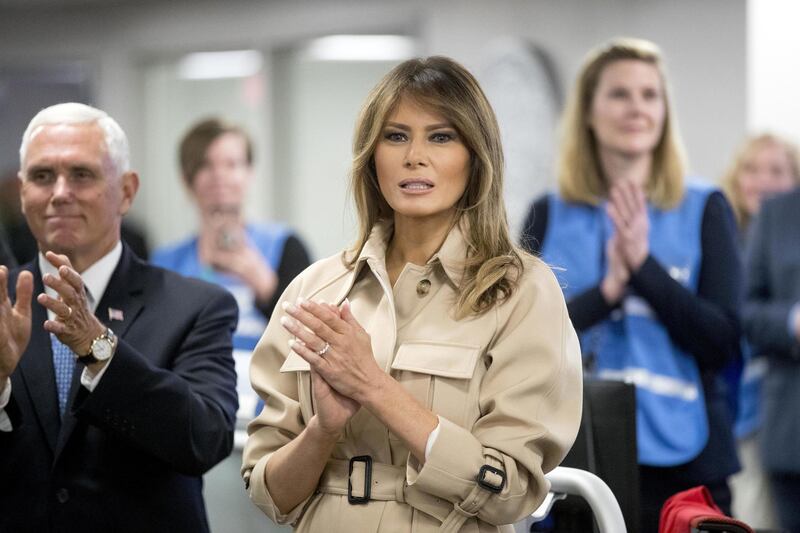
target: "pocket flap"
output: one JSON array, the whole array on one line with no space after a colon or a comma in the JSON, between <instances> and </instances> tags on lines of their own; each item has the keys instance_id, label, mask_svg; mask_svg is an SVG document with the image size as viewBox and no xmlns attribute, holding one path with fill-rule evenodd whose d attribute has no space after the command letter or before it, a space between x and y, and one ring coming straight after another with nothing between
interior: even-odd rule
<instances>
[{"instance_id":1,"label":"pocket flap","mask_svg":"<svg viewBox=\"0 0 800 533\"><path fill-rule=\"evenodd\" d=\"M293 350L292 349L280 369L281 373L287 372L304 371L310 371L310 364L306 361Z\"/></svg>"},{"instance_id":2,"label":"pocket flap","mask_svg":"<svg viewBox=\"0 0 800 533\"><path fill-rule=\"evenodd\" d=\"M475 367L480 351L480 347L453 343L419 342L412 341L404 343L399 348L390 368L398 370L406 370L444 377L460 379L469 379L473 377Z\"/></svg>"}]
</instances>

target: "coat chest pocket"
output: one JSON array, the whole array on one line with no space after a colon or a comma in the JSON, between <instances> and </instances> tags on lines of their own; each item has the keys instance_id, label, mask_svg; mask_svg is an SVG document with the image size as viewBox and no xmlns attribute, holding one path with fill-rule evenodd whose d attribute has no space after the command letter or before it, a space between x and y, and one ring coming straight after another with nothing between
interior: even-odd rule
<instances>
[{"instance_id":1,"label":"coat chest pocket","mask_svg":"<svg viewBox=\"0 0 800 533\"><path fill-rule=\"evenodd\" d=\"M403 343L399 348L391 367L398 375L399 380L417 400L434 412L463 427L469 427L477 417L478 410L477 399L478 388L473 380L481 351L480 347L453 343L419 342L411 342Z\"/></svg>"}]
</instances>

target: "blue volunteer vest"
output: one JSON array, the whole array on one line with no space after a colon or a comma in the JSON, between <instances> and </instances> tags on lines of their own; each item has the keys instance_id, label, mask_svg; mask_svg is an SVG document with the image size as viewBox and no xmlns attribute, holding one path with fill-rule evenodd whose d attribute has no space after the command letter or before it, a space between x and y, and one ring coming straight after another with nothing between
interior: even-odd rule
<instances>
[{"instance_id":1,"label":"blue volunteer vest","mask_svg":"<svg viewBox=\"0 0 800 533\"><path fill-rule=\"evenodd\" d=\"M742 344L742 351L744 359L744 368L739 389L738 402L734 427L734 433L738 439L746 438L758 430L761 424L760 399L763 380L768 368L767 356L757 356L748 342L743 339Z\"/></svg>"},{"instance_id":2,"label":"blue volunteer vest","mask_svg":"<svg viewBox=\"0 0 800 533\"><path fill-rule=\"evenodd\" d=\"M252 352L266 328L267 320L256 307L254 293L248 286L235 277L215 271L210 266L202 264L199 258L197 236L177 244L156 250L151 260L152 263L187 276L205 280L226 288L236 299L239 309L239 321L233 338L234 350ZM278 224L246 225L246 236L262 255L273 270L277 271L282 255L285 242L289 235L288 229Z\"/></svg>"},{"instance_id":3,"label":"blue volunteer vest","mask_svg":"<svg viewBox=\"0 0 800 533\"><path fill-rule=\"evenodd\" d=\"M621 305L608 319L581 333L581 343L584 356L591 352L595 358L597 378L627 381L636 385L638 457L641 464L656 466L669 466L687 463L700 453L708 441L708 423L701 379L695 359L675 345L648 303L630 288ZM551 194L548 198L548 224L541 257L555 270L567 300L600 283L606 273L605 244L613 231L613 225L605 211L605 205L595 206L566 202ZM648 204L650 253L671 276L689 290L696 294L702 255L701 242L702 219L707 199L712 189L706 186L690 185L678 207L665 211Z\"/></svg>"}]
</instances>

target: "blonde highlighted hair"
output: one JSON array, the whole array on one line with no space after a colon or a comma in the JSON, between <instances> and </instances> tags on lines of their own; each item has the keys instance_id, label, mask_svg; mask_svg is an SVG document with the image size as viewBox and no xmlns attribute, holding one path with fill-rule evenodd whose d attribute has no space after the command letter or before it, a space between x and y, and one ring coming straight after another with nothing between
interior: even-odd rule
<instances>
[{"instance_id":1,"label":"blonde highlighted hair","mask_svg":"<svg viewBox=\"0 0 800 533\"><path fill-rule=\"evenodd\" d=\"M790 164L795 184L800 184L800 154L796 145L783 137L770 133L763 133L746 138L738 148L734 157L721 180L721 185L733 209L739 228L747 228L751 220L751 214L746 211L738 182L738 178L748 160L752 157L757 150L767 145L776 145L784 151Z\"/></svg>"},{"instance_id":2,"label":"blonde highlighted hair","mask_svg":"<svg viewBox=\"0 0 800 533\"><path fill-rule=\"evenodd\" d=\"M408 60L393 68L370 92L358 117L354 135L351 186L359 223L358 237L355 244L344 256L348 265L353 266L368 239L374 225L381 220L392 220L393 212L380 192L374 158L376 148L387 120L402 98L409 98L420 105L445 117L454 127L470 153L470 173L465 192L458 202L454 224L459 224L467 241L468 251L455 314L460 318L484 312L512 294L523 268L520 250L514 244L509 233L502 189L504 162L499 130L494 112L475 78L460 64L446 57L434 56Z\"/></svg>"},{"instance_id":3,"label":"blonde highlighted hair","mask_svg":"<svg viewBox=\"0 0 800 533\"><path fill-rule=\"evenodd\" d=\"M667 208L674 206L681 200L684 190L685 157L678 131L677 123L668 94L667 80L660 50L654 43L642 39L626 38L617 38L591 51L585 59L562 116L560 148L557 163L558 184L561 195L566 200L596 205L606 198L609 186L601 168L596 138L590 126L591 105L601 76L605 68L612 63L622 60L634 60L653 65L659 73L666 110L661 138L654 149L650 176L646 187L649 200L658 207Z\"/></svg>"}]
</instances>

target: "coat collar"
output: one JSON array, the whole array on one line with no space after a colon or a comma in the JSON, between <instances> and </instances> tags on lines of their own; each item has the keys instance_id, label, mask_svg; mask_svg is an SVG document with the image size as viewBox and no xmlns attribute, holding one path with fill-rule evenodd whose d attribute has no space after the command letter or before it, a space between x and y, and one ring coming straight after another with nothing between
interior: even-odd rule
<instances>
[{"instance_id":1,"label":"coat collar","mask_svg":"<svg viewBox=\"0 0 800 533\"><path fill-rule=\"evenodd\" d=\"M467 241L465 236L468 232L468 222L463 216L449 232L443 243L426 264L433 267L439 266L454 286L459 288L463 278L468 249ZM389 242L393 234L393 222L386 220L380 220L374 226L367 241L361 251L355 265L354 273L356 276L364 262L376 262L385 266L385 257Z\"/></svg>"},{"instance_id":2,"label":"coat collar","mask_svg":"<svg viewBox=\"0 0 800 533\"><path fill-rule=\"evenodd\" d=\"M430 264L438 262L447 276L455 287L460 287L464 274L469 248L466 235L468 234L468 224L466 218L462 217L454 226L451 230L440 248L431 258L427 264Z\"/></svg>"}]
</instances>

